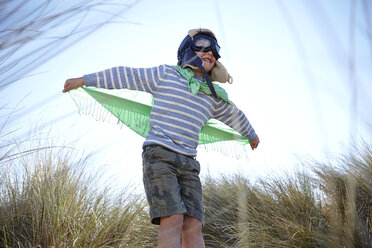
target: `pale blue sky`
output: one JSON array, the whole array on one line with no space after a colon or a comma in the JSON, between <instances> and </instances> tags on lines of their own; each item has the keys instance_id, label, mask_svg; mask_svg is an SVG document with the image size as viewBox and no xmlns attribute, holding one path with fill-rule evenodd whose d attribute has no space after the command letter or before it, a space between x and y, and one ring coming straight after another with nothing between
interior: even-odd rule
<instances>
[{"instance_id":1,"label":"pale blue sky","mask_svg":"<svg viewBox=\"0 0 372 248\"><path fill-rule=\"evenodd\" d=\"M77 115L77 110L69 95L60 93L66 79L120 65L139 67L150 67L162 64L175 64L178 46L189 29L203 27L213 30L217 35L221 48L222 62L234 78L233 85L222 85L228 92L231 98L245 113L261 139L260 147L254 152L247 148L246 157L238 160L201 150L199 156L203 173L243 173L247 175L265 174L272 170L277 173L299 167L298 157L308 156L323 160L326 154L340 154L349 144L351 135L356 138L364 137L370 144L372 119L370 115L372 104L371 68L372 64L371 42L368 38L366 21L362 7L362 1L356 1L355 39L350 39L350 1L295 0L229 1L174 1L169 0L149 1L143 0L124 14L125 21L107 25L80 41L32 72L40 74L18 81L1 92L1 103L14 108L18 102L25 112L12 125L27 131L29 126L42 126L47 122L50 133L56 140L71 143L75 138L78 149L89 151L103 150L97 159L108 165L117 176L141 183L141 146L143 139L125 128L121 129L114 125L97 122L91 118ZM349 74L350 43L355 41L355 74ZM40 102L44 105L31 111L28 107ZM353 96L357 96L357 105L352 105ZM352 85L357 85L356 92Z\"/></svg>"}]
</instances>

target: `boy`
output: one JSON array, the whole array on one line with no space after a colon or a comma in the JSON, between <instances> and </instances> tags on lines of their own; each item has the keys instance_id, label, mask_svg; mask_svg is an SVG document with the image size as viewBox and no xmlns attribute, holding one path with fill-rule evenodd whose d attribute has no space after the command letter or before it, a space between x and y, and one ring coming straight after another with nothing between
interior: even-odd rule
<instances>
[{"instance_id":1,"label":"boy","mask_svg":"<svg viewBox=\"0 0 372 248\"><path fill-rule=\"evenodd\" d=\"M205 247L201 230L204 222L204 210L202 204L202 189L199 177L200 165L195 158L198 141L199 133L209 119L214 118L228 125L250 140L250 145L253 151L259 145L259 139L246 117L229 99L225 91L212 81L224 83L233 80L224 67L218 60L220 58L217 40L213 32L207 29L195 29L190 31L181 44L178 51L178 66L163 65L152 68L139 68L117 67L78 78L68 79L64 86L63 92L83 86L88 86L112 89L121 88L144 91L153 94L154 102L150 118L150 129L143 145L143 180L146 194L150 207L150 216L152 224L159 224L158 241L158 247L181 247L181 239L183 247Z\"/></svg>"}]
</instances>

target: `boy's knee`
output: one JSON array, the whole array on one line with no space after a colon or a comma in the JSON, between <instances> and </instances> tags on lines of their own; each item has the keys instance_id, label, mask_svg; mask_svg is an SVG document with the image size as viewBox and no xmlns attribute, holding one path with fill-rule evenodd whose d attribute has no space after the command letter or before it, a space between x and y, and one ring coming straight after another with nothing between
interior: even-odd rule
<instances>
[{"instance_id":1,"label":"boy's knee","mask_svg":"<svg viewBox=\"0 0 372 248\"><path fill-rule=\"evenodd\" d=\"M184 217L183 214L175 214L177 215L173 215L165 217L161 217L160 221L160 225L165 226L163 227L167 227L180 228L181 230L184 221Z\"/></svg>"},{"instance_id":2,"label":"boy's knee","mask_svg":"<svg viewBox=\"0 0 372 248\"><path fill-rule=\"evenodd\" d=\"M183 232L188 231L197 232L201 232L202 228L202 222L198 219L194 217L188 216L186 216L185 215L183 224L182 229Z\"/></svg>"}]
</instances>

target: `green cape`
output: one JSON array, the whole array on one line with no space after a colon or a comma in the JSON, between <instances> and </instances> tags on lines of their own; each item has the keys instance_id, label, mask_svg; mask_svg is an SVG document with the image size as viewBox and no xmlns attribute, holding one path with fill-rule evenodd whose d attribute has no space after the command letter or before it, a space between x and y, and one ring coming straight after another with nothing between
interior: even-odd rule
<instances>
[{"instance_id":1,"label":"green cape","mask_svg":"<svg viewBox=\"0 0 372 248\"><path fill-rule=\"evenodd\" d=\"M149 130L149 120L152 108L152 105L148 103L142 103L137 100L139 93L141 98L145 94L152 99L151 94L135 91L136 95L133 100L129 99L133 91L125 90L109 90L87 87L83 87L76 90L71 91L71 95L73 98L79 109L80 113L93 115L105 121L108 111L122 123L143 137L145 137ZM199 138L199 144L206 144L223 141L234 141L244 145L248 144L249 140L221 122L212 118L201 131ZM100 108L95 103L96 100L104 109ZM92 97L87 99L87 94Z\"/></svg>"}]
</instances>

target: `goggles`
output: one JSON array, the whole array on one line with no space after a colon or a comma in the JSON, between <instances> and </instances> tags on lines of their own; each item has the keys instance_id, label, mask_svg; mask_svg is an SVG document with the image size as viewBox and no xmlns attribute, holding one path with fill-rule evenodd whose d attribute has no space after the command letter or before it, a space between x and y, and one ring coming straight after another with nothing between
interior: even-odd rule
<instances>
[{"instance_id":1,"label":"goggles","mask_svg":"<svg viewBox=\"0 0 372 248\"><path fill-rule=\"evenodd\" d=\"M205 52L212 51L213 55L216 59L217 61L220 57L219 53L220 47L219 45L218 45L216 40L209 36L203 35L197 35L197 36L193 38L192 42L191 47L194 51L198 51Z\"/></svg>"}]
</instances>

